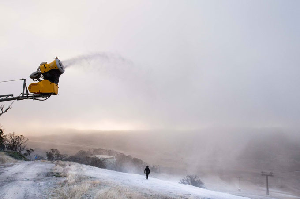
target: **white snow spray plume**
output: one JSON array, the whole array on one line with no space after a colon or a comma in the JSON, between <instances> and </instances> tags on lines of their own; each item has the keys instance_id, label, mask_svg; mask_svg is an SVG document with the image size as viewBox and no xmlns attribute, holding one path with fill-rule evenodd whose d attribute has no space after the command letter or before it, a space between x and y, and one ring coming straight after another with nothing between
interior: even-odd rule
<instances>
[{"instance_id":1,"label":"white snow spray plume","mask_svg":"<svg viewBox=\"0 0 300 199\"><path fill-rule=\"evenodd\" d=\"M150 92L153 90L149 87L151 84L150 82L152 81L151 76L152 74L142 66L136 66L133 61L123 57L117 53L105 52L100 52L98 53L94 53L82 55L62 61L63 64L66 69L71 68L77 68L83 70L84 74L86 71L87 73L92 72L92 73L103 77L104 76L111 78L118 81L122 81L123 86L127 86L129 88L133 89L134 92L138 92L145 93L145 91Z\"/></svg>"},{"instance_id":2,"label":"white snow spray plume","mask_svg":"<svg viewBox=\"0 0 300 199\"><path fill-rule=\"evenodd\" d=\"M133 62L127 59L126 59L119 55L114 53L103 52L99 53L94 53L85 55L81 55L64 61L62 61L66 69L72 66L85 64L89 64L94 61L99 61L103 64L111 64L115 65L116 64L129 65L133 65Z\"/></svg>"},{"instance_id":3,"label":"white snow spray plume","mask_svg":"<svg viewBox=\"0 0 300 199\"><path fill-rule=\"evenodd\" d=\"M130 60L125 58L118 54L109 52L102 52L98 53L94 53L82 55L66 60L62 61L63 65L64 65L65 69L72 68L77 68L92 72L96 74L102 75L104 74L118 79L135 78L140 75L134 74L138 72L137 71L134 63Z\"/></svg>"}]
</instances>

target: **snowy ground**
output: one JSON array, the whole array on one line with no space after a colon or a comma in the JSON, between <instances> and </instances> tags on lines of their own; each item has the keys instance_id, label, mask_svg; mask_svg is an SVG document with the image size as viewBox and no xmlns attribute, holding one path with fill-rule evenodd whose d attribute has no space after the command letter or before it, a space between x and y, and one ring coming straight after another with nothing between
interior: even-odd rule
<instances>
[{"instance_id":1,"label":"snowy ground","mask_svg":"<svg viewBox=\"0 0 300 199\"><path fill-rule=\"evenodd\" d=\"M50 180L46 178L46 174L55 164L40 162L19 162L11 166L1 165L0 170L0 198L10 199L27 198L33 198L31 199L40 198L46 198L45 191L49 186Z\"/></svg>"},{"instance_id":2,"label":"snowy ground","mask_svg":"<svg viewBox=\"0 0 300 199\"><path fill-rule=\"evenodd\" d=\"M19 162L13 165L7 166L1 166L0 171L0 198L77 198L83 197L84 198L200 198L223 199L241 199L244 197L234 196L226 193L216 192L175 183L152 178L147 181L142 175L130 174L122 173L74 163L59 162L55 164L49 162L35 161L33 162Z\"/></svg>"},{"instance_id":3,"label":"snowy ground","mask_svg":"<svg viewBox=\"0 0 300 199\"><path fill-rule=\"evenodd\" d=\"M155 178L151 178L147 181L143 175L122 173L74 163L60 161L53 163L46 161L41 161L21 162L21 161L9 166L5 165L0 165L0 198L26 198L30 199L39 198L118 198L136 198L140 199L145 198L171 198L216 199L248 199L245 197L230 195L230 194L202 189L169 181L162 180ZM259 198L255 196L250 198Z\"/></svg>"}]
</instances>

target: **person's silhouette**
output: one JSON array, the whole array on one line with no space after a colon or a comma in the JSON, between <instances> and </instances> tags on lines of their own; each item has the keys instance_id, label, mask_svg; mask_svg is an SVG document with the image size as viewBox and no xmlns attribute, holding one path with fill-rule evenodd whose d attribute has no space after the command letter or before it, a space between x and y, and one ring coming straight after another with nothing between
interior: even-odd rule
<instances>
[{"instance_id":1,"label":"person's silhouette","mask_svg":"<svg viewBox=\"0 0 300 199\"><path fill-rule=\"evenodd\" d=\"M144 172L146 175L146 179L148 179L148 176L150 173L149 165L148 167L147 165L144 171Z\"/></svg>"}]
</instances>

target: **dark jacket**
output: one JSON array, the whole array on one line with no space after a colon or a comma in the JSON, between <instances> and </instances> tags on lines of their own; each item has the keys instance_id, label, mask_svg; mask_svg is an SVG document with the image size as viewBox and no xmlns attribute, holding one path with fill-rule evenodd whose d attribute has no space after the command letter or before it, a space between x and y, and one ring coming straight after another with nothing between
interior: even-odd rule
<instances>
[{"instance_id":1,"label":"dark jacket","mask_svg":"<svg viewBox=\"0 0 300 199\"><path fill-rule=\"evenodd\" d=\"M149 167L146 167L144 171L145 174L150 174L150 170Z\"/></svg>"}]
</instances>

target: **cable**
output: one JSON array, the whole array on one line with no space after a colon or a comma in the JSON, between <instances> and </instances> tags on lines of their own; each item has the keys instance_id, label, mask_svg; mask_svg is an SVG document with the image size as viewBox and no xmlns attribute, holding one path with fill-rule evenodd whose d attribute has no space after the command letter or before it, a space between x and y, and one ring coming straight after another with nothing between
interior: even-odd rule
<instances>
[{"instance_id":1,"label":"cable","mask_svg":"<svg viewBox=\"0 0 300 199\"><path fill-rule=\"evenodd\" d=\"M11 82L12 81L25 80L23 79L15 79L17 80L12 80L0 81L0 83Z\"/></svg>"}]
</instances>

